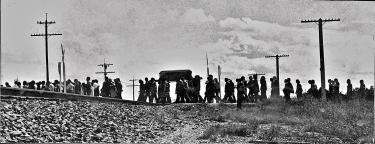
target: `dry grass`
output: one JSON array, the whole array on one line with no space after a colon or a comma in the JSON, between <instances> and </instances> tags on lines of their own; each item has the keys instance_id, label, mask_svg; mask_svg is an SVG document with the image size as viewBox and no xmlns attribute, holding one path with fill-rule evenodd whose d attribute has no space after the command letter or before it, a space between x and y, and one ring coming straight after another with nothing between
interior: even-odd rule
<instances>
[{"instance_id":1,"label":"dry grass","mask_svg":"<svg viewBox=\"0 0 375 144\"><path fill-rule=\"evenodd\" d=\"M311 131L323 133L329 135L333 135L343 139L349 139L356 140L361 137L365 136L372 135L374 125L373 124L373 110L373 102L362 100L357 99L347 102L338 103L328 102L319 102L312 99L303 106L299 106L299 109L289 112L293 115L307 118L305 123L306 127L305 131Z\"/></svg>"},{"instance_id":2,"label":"dry grass","mask_svg":"<svg viewBox=\"0 0 375 144\"><path fill-rule=\"evenodd\" d=\"M317 132L327 136L333 136L342 139L348 139L351 141L356 141L362 137L372 135L374 125L373 120L374 115L373 102L359 99L355 99L347 102L325 102L312 99L305 99L302 101L295 101L290 104L286 104L282 99L271 99L264 102L260 103L255 107L246 107L241 110L229 109L219 115L212 114L211 119L219 122L230 121L245 123L247 126L240 126L232 125L225 127L214 126L207 130L201 138L208 138L214 135L224 135L247 136L242 133L237 131L249 131L256 130L257 126L261 124L267 124L271 123L276 124L281 123L284 125L298 126L302 127L301 132ZM261 139L267 140L271 139L276 135L278 135L277 128L271 130L268 135Z\"/></svg>"}]
</instances>

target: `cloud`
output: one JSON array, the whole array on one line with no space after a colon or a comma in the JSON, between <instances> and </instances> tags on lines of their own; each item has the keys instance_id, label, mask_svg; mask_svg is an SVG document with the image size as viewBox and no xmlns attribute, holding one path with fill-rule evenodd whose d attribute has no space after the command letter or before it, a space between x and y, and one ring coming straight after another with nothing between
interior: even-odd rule
<instances>
[{"instance_id":1,"label":"cloud","mask_svg":"<svg viewBox=\"0 0 375 144\"><path fill-rule=\"evenodd\" d=\"M262 40L267 43L271 42L275 42L284 43L292 45L298 44L307 45L311 45L311 40L307 34L311 34L313 31L313 29L301 29L296 27L288 26L282 26L276 23L271 23L257 20L253 20L247 17L241 18L227 18L219 22L220 26L227 29L232 32L241 32L245 33L250 36L256 40Z\"/></svg>"},{"instance_id":2,"label":"cloud","mask_svg":"<svg viewBox=\"0 0 375 144\"><path fill-rule=\"evenodd\" d=\"M216 58L213 62L222 63L230 63L239 57L245 58L244 62L247 66L246 68L242 68L241 64L235 64L237 69L247 70L251 66L253 71L260 66L268 65L268 69L263 71L270 72L270 69L275 69L273 62L264 58L265 55L288 54L295 55L294 58L303 58L300 61L286 60L287 62L295 64L303 65L303 62L312 65L310 61L314 59L306 56L310 55L315 48L311 48L317 45L312 42L316 39L309 37L313 30L309 28L300 28L289 26L282 26L276 23L270 23L262 21L254 20L245 17L243 18L229 18L219 21L219 24L222 28L220 33L222 36L215 44L205 45ZM286 69L288 72L296 70L292 68L293 69Z\"/></svg>"},{"instance_id":3,"label":"cloud","mask_svg":"<svg viewBox=\"0 0 375 144\"><path fill-rule=\"evenodd\" d=\"M275 59L266 59L263 57L267 55L288 54L291 56L280 59L280 66L281 80L287 77L298 78L303 81L310 79L320 80L320 73L318 31L316 27L302 27L295 25L284 26L277 23L271 23L263 21L255 20L246 17L238 18L228 18L218 21L221 28L218 33L222 36L217 41L207 44L203 47L208 50L211 56L210 65L219 65L227 69L226 74L235 77L255 72L262 73L275 74ZM355 30L343 31L340 28L336 29L325 28L324 33L325 63L326 69L326 77L331 78L336 77L340 79L352 78L356 79L360 77L353 74L359 70L366 71L373 69L372 57L372 53L366 53L366 51L372 51L371 42L369 36L365 35ZM372 76L367 73L360 75L364 77Z\"/></svg>"},{"instance_id":4,"label":"cloud","mask_svg":"<svg viewBox=\"0 0 375 144\"><path fill-rule=\"evenodd\" d=\"M214 17L210 15L206 15L204 11L202 9L198 9L190 8L192 9L188 9L181 17L181 21L185 23L192 24L200 24L210 22L215 22L215 21Z\"/></svg>"},{"instance_id":5,"label":"cloud","mask_svg":"<svg viewBox=\"0 0 375 144\"><path fill-rule=\"evenodd\" d=\"M2 52L1 57L2 63L9 65L15 64L19 64L36 65L43 64L42 59L43 58L33 57L32 55L28 55L28 54L24 52L20 52L22 56L22 57L19 56L13 53L6 52Z\"/></svg>"}]
</instances>

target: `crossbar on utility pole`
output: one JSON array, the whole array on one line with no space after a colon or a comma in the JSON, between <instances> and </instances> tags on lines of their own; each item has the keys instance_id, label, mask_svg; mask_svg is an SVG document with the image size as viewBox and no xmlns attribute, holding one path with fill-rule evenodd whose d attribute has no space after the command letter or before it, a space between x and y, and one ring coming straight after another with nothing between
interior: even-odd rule
<instances>
[{"instance_id":1,"label":"crossbar on utility pole","mask_svg":"<svg viewBox=\"0 0 375 144\"><path fill-rule=\"evenodd\" d=\"M101 66L105 69L104 70L103 72L96 72L96 74L100 74L103 73L104 75L104 81L105 79L106 78L108 73L116 73L112 71L113 72L107 72L107 68L111 65L112 65L114 64L106 63L105 64L105 60L104 58L104 63L102 64L97 65L97 66Z\"/></svg>"},{"instance_id":2,"label":"crossbar on utility pole","mask_svg":"<svg viewBox=\"0 0 375 144\"><path fill-rule=\"evenodd\" d=\"M279 58L282 57L289 57L289 55L276 55L272 56L265 56L265 58L269 58L274 57L276 58L276 68L277 82L277 95L280 96L280 87L279 82L280 84L279 79Z\"/></svg>"},{"instance_id":3,"label":"crossbar on utility pole","mask_svg":"<svg viewBox=\"0 0 375 144\"><path fill-rule=\"evenodd\" d=\"M248 74L248 76L252 76L257 75L255 76L262 75L266 75L263 73L255 73L253 74Z\"/></svg>"},{"instance_id":4,"label":"crossbar on utility pole","mask_svg":"<svg viewBox=\"0 0 375 144\"><path fill-rule=\"evenodd\" d=\"M302 20L301 23L318 23L319 29L319 44L320 58L320 62L321 80L321 85L322 91L321 89L322 99L325 100L326 100L325 81L325 70L324 57L323 40L323 30L322 28L323 22L340 21L340 19L324 19L319 18L318 20Z\"/></svg>"},{"instance_id":5,"label":"crossbar on utility pole","mask_svg":"<svg viewBox=\"0 0 375 144\"><path fill-rule=\"evenodd\" d=\"M266 75L263 73L253 73L255 74L250 74L247 76L256 76L257 80L259 79L258 76L259 75Z\"/></svg>"},{"instance_id":6,"label":"crossbar on utility pole","mask_svg":"<svg viewBox=\"0 0 375 144\"><path fill-rule=\"evenodd\" d=\"M51 24L55 24L55 21L48 21L47 18L47 14L46 12L46 17L45 21L37 21L37 24L43 24L45 27L45 33L43 34L31 34L31 36L44 36L45 38L45 45L46 61L46 82L49 82L49 74L48 57L48 36L61 35L63 34L57 33L48 33L48 25Z\"/></svg>"}]
</instances>

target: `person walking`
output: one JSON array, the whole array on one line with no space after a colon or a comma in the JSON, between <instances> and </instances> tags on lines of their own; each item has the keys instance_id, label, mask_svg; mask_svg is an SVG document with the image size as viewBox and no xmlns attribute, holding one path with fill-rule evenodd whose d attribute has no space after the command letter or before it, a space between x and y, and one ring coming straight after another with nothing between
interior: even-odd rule
<instances>
[{"instance_id":1,"label":"person walking","mask_svg":"<svg viewBox=\"0 0 375 144\"><path fill-rule=\"evenodd\" d=\"M294 90L292 85L290 81L291 81L290 78L288 78L284 80L285 85L283 90L285 102L290 102L291 98L290 97L290 93L294 93Z\"/></svg>"},{"instance_id":2,"label":"person walking","mask_svg":"<svg viewBox=\"0 0 375 144\"><path fill-rule=\"evenodd\" d=\"M301 86L300 82L298 78L296 81L297 84L296 89L296 93L297 99L301 99L302 97L302 91L303 93L302 84Z\"/></svg>"},{"instance_id":3,"label":"person walking","mask_svg":"<svg viewBox=\"0 0 375 144\"><path fill-rule=\"evenodd\" d=\"M266 80L264 76L263 75L260 79L260 83L261 85L260 89L261 93L260 100L262 101L266 99L267 99L266 90L267 92L267 85Z\"/></svg>"}]
</instances>

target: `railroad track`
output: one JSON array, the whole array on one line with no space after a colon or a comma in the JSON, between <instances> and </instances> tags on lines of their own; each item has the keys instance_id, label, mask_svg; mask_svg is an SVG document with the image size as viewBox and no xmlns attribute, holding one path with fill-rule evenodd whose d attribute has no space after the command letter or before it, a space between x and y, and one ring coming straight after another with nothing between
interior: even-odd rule
<instances>
[{"instance_id":1,"label":"railroad track","mask_svg":"<svg viewBox=\"0 0 375 144\"><path fill-rule=\"evenodd\" d=\"M142 102L127 100L111 98L102 97L98 97L82 95L67 93L62 93L50 91L37 90L18 88L1 87L0 94L1 99L38 99L57 100L61 100L82 101L88 101L109 102L115 102L136 105L160 106L167 105L169 104L150 103Z\"/></svg>"}]
</instances>

